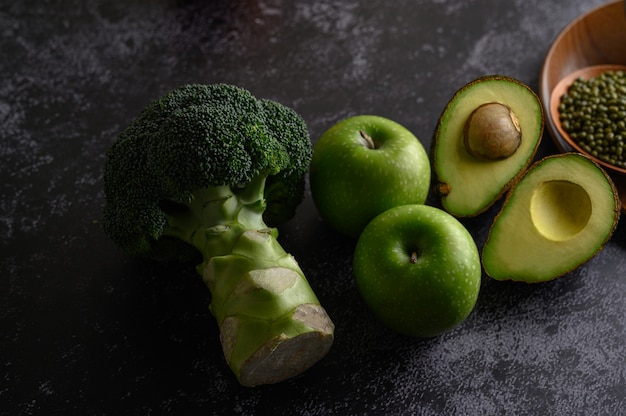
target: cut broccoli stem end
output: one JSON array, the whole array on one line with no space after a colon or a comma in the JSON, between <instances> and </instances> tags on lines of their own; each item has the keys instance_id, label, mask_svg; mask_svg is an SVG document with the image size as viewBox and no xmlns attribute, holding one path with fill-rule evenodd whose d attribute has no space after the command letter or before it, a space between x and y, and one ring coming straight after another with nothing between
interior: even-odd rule
<instances>
[{"instance_id":1,"label":"cut broccoli stem end","mask_svg":"<svg viewBox=\"0 0 626 416\"><path fill-rule=\"evenodd\" d=\"M197 269L211 293L210 309L218 322L222 347L227 363L242 385L251 386L276 383L295 376L309 368L327 354L333 342L334 324L320 304L296 260L282 248L277 239L277 229L267 227L262 217L265 206L263 195L264 178L260 178L243 187L219 187L197 191L184 212L168 215L167 235L175 236L195 246L203 255L204 261Z\"/></svg>"},{"instance_id":2,"label":"cut broccoli stem end","mask_svg":"<svg viewBox=\"0 0 626 416\"><path fill-rule=\"evenodd\" d=\"M229 365L241 384L247 386L276 383L300 374L325 356L333 342L334 325L311 288L295 259L284 251L272 233L265 230L248 230L240 237L231 254L212 258L203 270L203 277L212 294L211 310L218 322L224 355Z\"/></svg>"}]
</instances>

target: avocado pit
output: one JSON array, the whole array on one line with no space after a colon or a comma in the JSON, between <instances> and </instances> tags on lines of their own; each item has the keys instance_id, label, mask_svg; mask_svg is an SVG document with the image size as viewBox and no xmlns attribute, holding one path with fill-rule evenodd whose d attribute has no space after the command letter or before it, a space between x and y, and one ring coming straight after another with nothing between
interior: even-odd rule
<instances>
[{"instance_id":1,"label":"avocado pit","mask_svg":"<svg viewBox=\"0 0 626 416\"><path fill-rule=\"evenodd\" d=\"M481 159L492 160L500 160L508 158L515 153L521 143L521 128L518 118L508 106L497 102L490 102L481 105L472 112L465 123L463 134L464 143L467 151L472 155Z\"/></svg>"}]
</instances>

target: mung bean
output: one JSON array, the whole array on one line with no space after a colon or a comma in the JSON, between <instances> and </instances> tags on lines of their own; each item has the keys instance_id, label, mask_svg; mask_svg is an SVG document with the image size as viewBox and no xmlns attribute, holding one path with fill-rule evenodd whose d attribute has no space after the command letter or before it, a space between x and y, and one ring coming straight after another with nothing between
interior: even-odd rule
<instances>
[{"instance_id":1,"label":"mung bean","mask_svg":"<svg viewBox=\"0 0 626 416\"><path fill-rule=\"evenodd\" d=\"M595 77L587 79L579 78L575 80L562 97L558 109L562 127L577 144L588 153L606 162L621 168L626 168L626 144L624 140L626 136L626 71L607 71Z\"/></svg>"}]
</instances>

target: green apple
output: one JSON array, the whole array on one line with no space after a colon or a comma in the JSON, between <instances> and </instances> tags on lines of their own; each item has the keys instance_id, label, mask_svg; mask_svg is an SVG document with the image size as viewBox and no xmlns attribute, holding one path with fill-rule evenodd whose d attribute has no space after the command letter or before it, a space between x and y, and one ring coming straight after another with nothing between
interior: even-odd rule
<instances>
[{"instance_id":1,"label":"green apple","mask_svg":"<svg viewBox=\"0 0 626 416\"><path fill-rule=\"evenodd\" d=\"M358 290L367 305L384 324L402 334L423 338L436 336L455 328L467 318L474 308L478 297L482 273L478 249L470 233L456 218L441 209L426 205L406 205L392 208L373 219L367 226L357 241L353 261L353 271Z\"/></svg>"},{"instance_id":2,"label":"green apple","mask_svg":"<svg viewBox=\"0 0 626 416\"><path fill-rule=\"evenodd\" d=\"M389 119L372 115L362 115L345 119L334 125L323 134L315 145L310 166L310 183L313 200L322 218L334 229L345 235L357 238L367 223L377 215L394 206L408 204L424 204L429 191L431 170L429 158L422 144L408 129Z\"/></svg>"}]
</instances>

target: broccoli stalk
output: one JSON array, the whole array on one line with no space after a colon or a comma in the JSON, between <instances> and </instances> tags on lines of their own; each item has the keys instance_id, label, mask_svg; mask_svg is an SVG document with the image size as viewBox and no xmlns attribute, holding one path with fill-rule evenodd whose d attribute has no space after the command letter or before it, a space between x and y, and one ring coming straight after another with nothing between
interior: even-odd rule
<instances>
[{"instance_id":1,"label":"broccoli stalk","mask_svg":"<svg viewBox=\"0 0 626 416\"><path fill-rule=\"evenodd\" d=\"M246 90L226 84L202 85L184 85L151 103L119 136L106 154L104 170L105 207L103 213L103 226L106 233L126 253L159 259L193 259L196 252L202 256L197 269L211 293L210 309L218 324L223 352L227 362L241 384L247 386L275 383L299 374L324 357L332 345L334 325L321 305L295 259L282 248L277 239L277 229L270 227L291 218L303 197L305 175L311 156L311 146L305 122L292 110L273 101L256 99Z\"/></svg>"}]
</instances>

